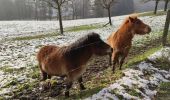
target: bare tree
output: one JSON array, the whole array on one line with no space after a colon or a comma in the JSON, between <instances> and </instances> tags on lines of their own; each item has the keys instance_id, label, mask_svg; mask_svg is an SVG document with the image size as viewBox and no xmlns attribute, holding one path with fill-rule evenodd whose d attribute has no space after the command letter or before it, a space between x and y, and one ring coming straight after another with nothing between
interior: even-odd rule
<instances>
[{"instance_id":1,"label":"bare tree","mask_svg":"<svg viewBox=\"0 0 170 100\"><path fill-rule=\"evenodd\" d=\"M48 3L49 5L55 9L57 9L58 13L59 23L60 29L60 33L63 34L64 33L62 19L62 7L64 4L65 3L69 0L42 0Z\"/></svg>"},{"instance_id":2,"label":"bare tree","mask_svg":"<svg viewBox=\"0 0 170 100\"><path fill-rule=\"evenodd\" d=\"M157 13L158 4L160 0L156 0L155 3L155 4L154 14L158 14Z\"/></svg>"},{"instance_id":3,"label":"bare tree","mask_svg":"<svg viewBox=\"0 0 170 100\"><path fill-rule=\"evenodd\" d=\"M111 7L112 7L115 2L116 4L115 0L101 0L101 5L102 3L103 8L107 10L109 19L109 24L112 25L111 16Z\"/></svg>"},{"instance_id":4,"label":"bare tree","mask_svg":"<svg viewBox=\"0 0 170 100\"><path fill-rule=\"evenodd\" d=\"M165 11L167 11L168 4L170 0L165 0L164 12Z\"/></svg>"},{"instance_id":5,"label":"bare tree","mask_svg":"<svg viewBox=\"0 0 170 100\"><path fill-rule=\"evenodd\" d=\"M160 0L141 0L145 2L144 3L151 1L155 1L154 15L155 14L157 14L157 12L159 1L162 1Z\"/></svg>"},{"instance_id":6,"label":"bare tree","mask_svg":"<svg viewBox=\"0 0 170 100\"><path fill-rule=\"evenodd\" d=\"M74 21L76 14L76 10L77 12L76 6L78 6L77 1L78 0L70 0L70 6L72 10L72 18Z\"/></svg>"}]
</instances>

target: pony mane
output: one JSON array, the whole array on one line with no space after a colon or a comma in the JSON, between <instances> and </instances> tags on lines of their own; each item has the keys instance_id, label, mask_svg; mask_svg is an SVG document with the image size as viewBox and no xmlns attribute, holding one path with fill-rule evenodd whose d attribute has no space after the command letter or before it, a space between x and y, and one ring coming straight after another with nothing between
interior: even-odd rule
<instances>
[{"instance_id":1,"label":"pony mane","mask_svg":"<svg viewBox=\"0 0 170 100\"><path fill-rule=\"evenodd\" d=\"M90 33L84 36L85 37L80 38L70 45L66 47L67 50L65 51L69 52L79 49L81 49L85 47L87 47L94 43L98 42L100 39L100 38L99 34L95 33Z\"/></svg>"},{"instance_id":2,"label":"pony mane","mask_svg":"<svg viewBox=\"0 0 170 100\"><path fill-rule=\"evenodd\" d=\"M129 22L129 17L133 18L134 19L138 18L138 15L136 14L132 14L127 17L125 19L123 23L120 27L124 26L125 25Z\"/></svg>"}]
</instances>

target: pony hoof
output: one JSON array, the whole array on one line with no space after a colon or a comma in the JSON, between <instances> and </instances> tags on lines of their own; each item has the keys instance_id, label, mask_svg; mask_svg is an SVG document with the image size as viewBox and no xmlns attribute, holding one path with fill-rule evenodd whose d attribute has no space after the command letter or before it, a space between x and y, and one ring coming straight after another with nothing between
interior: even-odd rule
<instances>
[{"instance_id":1,"label":"pony hoof","mask_svg":"<svg viewBox=\"0 0 170 100\"><path fill-rule=\"evenodd\" d=\"M81 87L81 90L86 90L86 88L85 87Z\"/></svg>"},{"instance_id":2,"label":"pony hoof","mask_svg":"<svg viewBox=\"0 0 170 100\"><path fill-rule=\"evenodd\" d=\"M115 73L115 69L112 69L113 75Z\"/></svg>"},{"instance_id":3,"label":"pony hoof","mask_svg":"<svg viewBox=\"0 0 170 100\"><path fill-rule=\"evenodd\" d=\"M69 92L65 92L65 98L69 98Z\"/></svg>"}]
</instances>

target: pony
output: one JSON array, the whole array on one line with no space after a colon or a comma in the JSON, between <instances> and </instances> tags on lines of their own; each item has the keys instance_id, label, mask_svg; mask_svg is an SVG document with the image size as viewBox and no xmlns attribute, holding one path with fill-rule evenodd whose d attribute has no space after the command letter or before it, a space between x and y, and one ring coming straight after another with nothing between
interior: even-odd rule
<instances>
[{"instance_id":1,"label":"pony","mask_svg":"<svg viewBox=\"0 0 170 100\"><path fill-rule=\"evenodd\" d=\"M73 81L78 80L78 82L80 86L80 90L84 90L85 88L83 84L82 75L85 71L87 67L85 65L88 61L93 55L100 56L108 55L108 53L111 53L111 48L108 44L103 41L97 33L91 33L87 35L86 35L75 42L67 46L57 47L59 46L49 45L45 46L41 48L37 55L38 63L39 61L39 66L41 73L42 77L42 81L46 80L47 78L51 78L51 76L66 76L66 89L65 96L68 97L69 97L69 89L72 87Z\"/></svg>"},{"instance_id":2,"label":"pony","mask_svg":"<svg viewBox=\"0 0 170 100\"><path fill-rule=\"evenodd\" d=\"M114 33L114 32L108 37L107 42L112 48L112 54L110 54L110 65L112 65L112 70L114 74L115 67L116 65L119 66L120 71L123 64L125 59L128 55L130 49L132 45L132 40L135 34L144 35L144 34L148 34L152 31L151 30L150 26L146 24L139 19L138 19L136 15L132 15L128 17L127 17L123 23L118 30ZM113 66L112 64L113 61Z\"/></svg>"}]
</instances>

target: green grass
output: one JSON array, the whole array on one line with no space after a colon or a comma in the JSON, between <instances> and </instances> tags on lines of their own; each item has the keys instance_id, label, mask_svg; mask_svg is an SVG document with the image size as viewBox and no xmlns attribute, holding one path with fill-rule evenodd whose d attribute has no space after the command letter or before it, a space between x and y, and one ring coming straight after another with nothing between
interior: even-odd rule
<instances>
[{"instance_id":1,"label":"green grass","mask_svg":"<svg viewBox=\"0 0 170 100\"><path fill-rule=\"evenodd\" d=\"M127 60L129 61L124 65L126 68L128 67L136 64L147 59L147 57L154 53L155 52L161 49L163 47L161 46L157 46L159 47L152 48L147 51L144 53L136 56L131 59Z\"/></svg>"},{"instance_id":2,"label":"green grass","mask_svg":"<svg viewBox=\"0 0 170 100\"><path fill-rule=\"evenodd\" d=\"M158 91L156 98L156 100L169 100L170 96L170 82L164 82L162 83L161 83L159 88Z\"/></svg>"},{"instance_id":3,"label":"green grass","mask_svg":"<svg viewBox=\"0 0 170 100\"><path fill-rule=\"evenodd\" d=\"M26 68L21 67L23 68L16 69L18 68L13 68L9 66L2 66L4 67L0 67L0 70L6 73L11 73L20 72L24 70Z\"/></svg>"},{"instance_id":4,"label":"green grass","mask_svg":"<svg viewBox=\"0 0 170 100\"><path fill-rule=\"evenodd\" d=\"M130 89L132 90L128 91L128 94L133 95L131 96L142 97L141 93L139 93L134 89Z\"/></svg>"},{"instance_id":5,"label":"green grass","mask_svg":"<svg viewBox=\"0 0 170 100\"><path fill-rule=\"evenodd\" d=\"M114 83L117 79L120 79L123 75L122 71L117 69L113 75L112 71L110 67L109 68L105 70L101 73L98 75L93 75L90 80L84 83L86 90L82 91L79 90L79 85L77 89L73 88L70 90L70 95L71 95L69 99L67 100L78 99L82 99L91 96L93 94L97 93L102 89L107 86ZM125 64L126 68L132 66L134 64L136 64L141 61L146 59L148 56L161 48L161 46L158 47L150 49L146 52L140 55L138 55L131 59L129 59L127 64ZM28 84L24 85L25 84L19 85L18 86L18 90L16 91L30 90L35 86L37 85L34 85L39 83L40 82L35 82L33 83L29 83L29 87ZM30 74L26 77L31 77L38 80L40 76L39 75L39 70L36 65L36 67L34 68L32 68L32 70ZM140 94L134 91L129 89L129 93L132 95L141 97L140 96ZM57 96L56 98L62 100L66 98L63 96ZM52 82L52 84L54 84L57 82ZM113 92L115 92L114 90Z\"/></svg>"},{"instance_id":6,"label":"green grass","mask_svg":"<svg viewBox=\"0 0 170 100\"><path fill-rule=\"evenodd\" d=\"M28 77L35 79L40 79L40 71L38 66L36 66L32 68L31 67L30 72L27 76Z\"/></svg>"},{"instance_id":7,"label":"green grass","mask_svg":"<svg viewBox=\"0 0 170 100\"><path fill-rule=\"evenodd\" d=\"M13 73L14 71L14 69L8 66L3 66L5 67L0 67L0 70L6 73Z\"/></svg>"},{"instance_id":8,"label":"green grass","mask_svg":"<svg viewBox=\"0 0 170 100\"><path fill-rule=\"evenodd\" d=\"M170 68L170 63L168 59L169 58L158 58L158 60L157 58L155 62L157 63L155 63L156 67L160 68L164 70L169 70Z\"/></svg>"},{"instance_id":9,"label":"green grass","mask_svg":"<svg viewBox=\"0 0 170 100\"><path fill-rule=\"evenodd\" d=\"M122 71L117 69L113 75L111 68L107 68L109 69L104 70L102 74L100 74L99 78L98 76L94 76L91 80L91 81L86 82L85 85L85 86L89 88L89 90L88 90L82 94L81 95L80 97L79 91L75 90L74 89L73 95L75 97L71 99L81 99L91 96L91 95L96 93L100 91L103 88L101 87L106 87L110 84L113 84L115 81L116 80L122 77L123 75ZM157 46L159 47L152 48L145 52L145 53L138 55L134 56L133 58L128 60L127 64L124 64L124 69L137 64L142 61L146 60L148 56L161 49L163 47L161 46ZM129 88L129 93L132 95L136 96L141 97L141 94L136 92L135 90L130 90ZM99 88L100 86L101 88L101 89ZM93 91L90 91L91 90Z\"/></svg>"},{"instance_id":10,"label":"green grass","mask_svg":"<svg viewBox=\"0 0 170 100\"><path fill-rule=\"evenodd\" d=\"M85 25L77 26L64 29L67 31L65 32L75 32L79 31L88 30L97 29L103 27L99 24L93 24L91 25Z\"/></svg>"},{"instance_id":11,"label":"green grass","mask_svg":"<svg viewBox=\"0 0 170 100\"><path fill-rule=\"evenodd\" d=\"M11 81L1 88L7 88L11 86L17 85L18 83L17 79L16 78L12 78L14 79L11 79Z\"/></svg>"},{"instance_id":12,"label":"green grass","mask_svg":"<svg viewBox=\"0 0 170 100\"><path fill-rule=\"evenodd\" d=\"M79 31L88 30L97 29L103 27L99 24L93 24L91 25L84 25L72 27L66 28L64 29L66 33L67 32L75 32ZM10 39L14 41L28 40L39 39L43 38L50 37L58 36L60 34L55 32L53 33L43 34L41 35L29 36L17 37Z\"/></svg>"},{"instance_id":13,"label":"green grass","mask_svg":"<svg viewBox=\"0 0 170 100\"><path fill-rule=\"evenodd\" d=\"M29 36L17 37L10 39L14 41L28 40L39 39L49 37L51 37L59 35L59 33L48 33L50 34L37 35L33 36Z\"/></svg>"},{"instance_id":14,"label":"green grass","mask_svg":"<svg viewBox=\"0 0 170 100\"><path fill-rule=\"evenodd\" d=\"M103 28L102 24L98 23L96 24L86 25L82 25L73 27L69 27L64 29L65 32L75 32L89 30L101 28ZM28 40L39 39L43 38L56 36L60 34L58 33L55 32L55 33L42 34L42 35L29 36L17 37L10 39L14 41ZM154 13L152 12L139 13L139 16L155 16L166 15L166 12L162 11L158 11L156 15L152 14Z\"/></svg>"},{"instance_id":15,"label":"green grass","mask_svg":"<svg viewBox=\"0 0 170 100\"><path fill-rule=\"evenodd\" d=\"M157 14L156 15L152 12L154 11L149 11L151 12L139 13L139 16L144 17L142 16L157 16L166 15L167 12L163 11L157 11Z\"/></svg>"}]
</instances>

